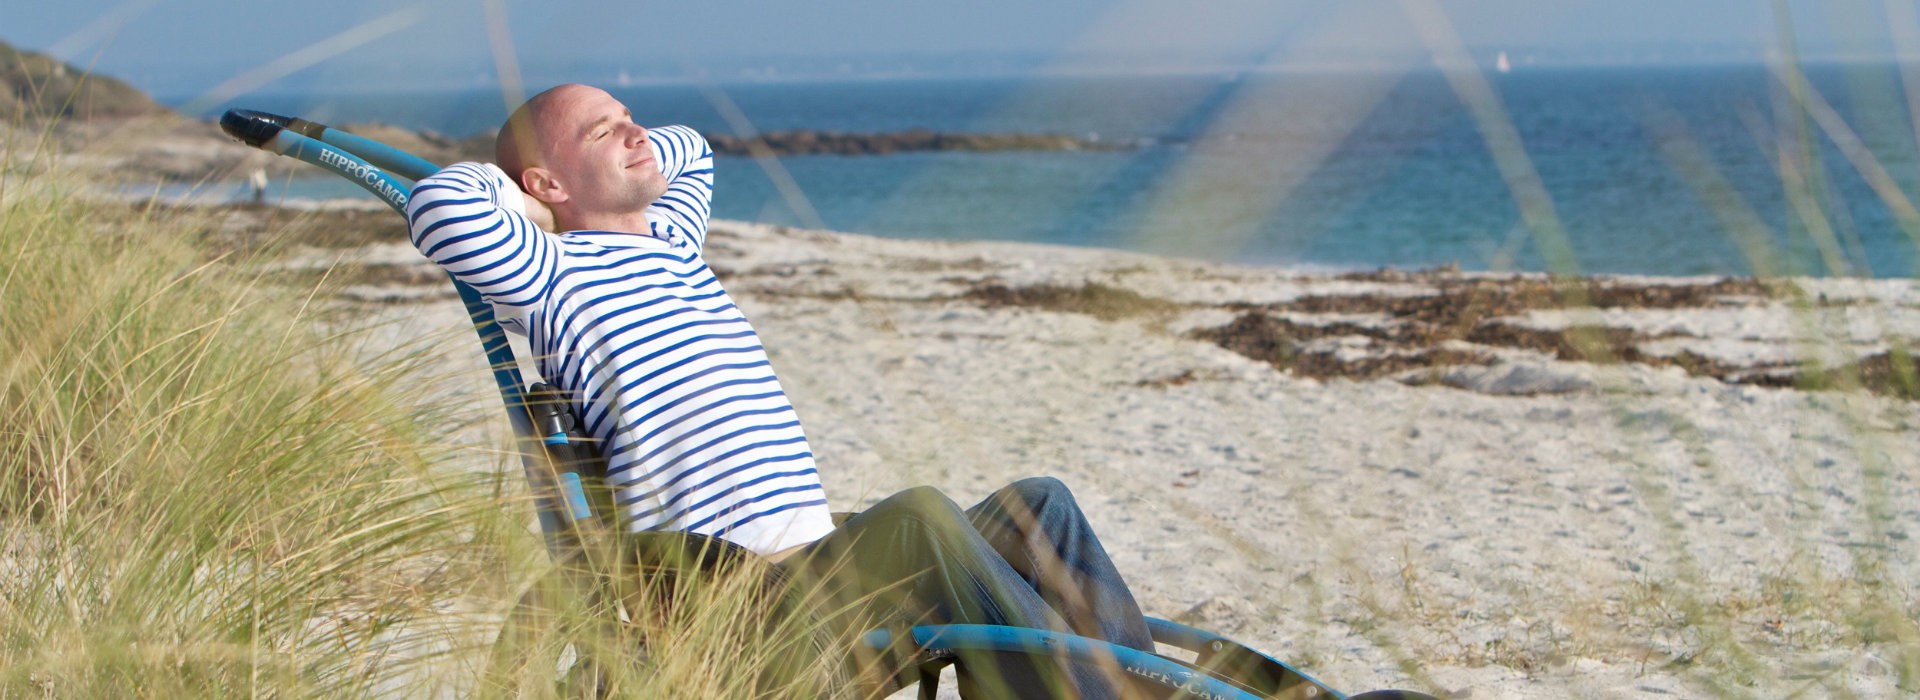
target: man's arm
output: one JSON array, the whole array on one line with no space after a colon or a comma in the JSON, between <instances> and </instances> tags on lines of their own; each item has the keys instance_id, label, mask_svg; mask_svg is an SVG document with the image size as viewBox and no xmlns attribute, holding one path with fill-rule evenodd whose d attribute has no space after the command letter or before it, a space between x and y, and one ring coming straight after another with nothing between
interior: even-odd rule
<instances>
[{"instance_id":1,"label":"man's arm","mask_svg":"<svg viewBox=\"0 0 1920 700\"><path fill-rule=\"evenodd\" d=\"M666 192L648 208L648 217L656 234L671 237L676 234L684 235L696 248L703 248L710 216L713 181L713 153L707 141L697 132L686 126L666 126L648 130L648 138L655 149L663 173L669 182Z\"/></svg>"},{"instance_id":2,"label":"man's arm","mask_svg":"<svg viewBox=\"0 0 1920 700\"><path fill-rule=\"evenodd\" d=\"M467 162L454 164L417 183L406 211L412 243L426 256L484 296L503 316L518 317L545 293L558 271L558 244L527 215L527 198L497 165Z\"/></svg>"}]
</instances>

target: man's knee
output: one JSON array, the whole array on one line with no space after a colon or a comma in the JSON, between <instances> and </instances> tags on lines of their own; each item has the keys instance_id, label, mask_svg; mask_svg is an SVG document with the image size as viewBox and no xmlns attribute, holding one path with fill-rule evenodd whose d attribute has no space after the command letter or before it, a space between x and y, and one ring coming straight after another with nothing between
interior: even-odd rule
<instances>
[{"instance_id":1,"label":"man's knee","mask_svg":"<svg viewBox=\"0 0 1920 700\"><path fill-rule=\"evenodd\" d=\"M935 514L942 514L947 512L958 513L960 509L954 501L938 489L930 486L917 486L899 492L877 504L876 508L896 509L903 512L922 515Z\"/></svg>"},{"instance_id":2,"label":"man's knee","mask_svg":"<svg viewBox=\"0 0 1920 700\"><path fill-rule=\"evenodd\" d=\"M1059 479L1049 476L1022 478L1010 484L1008 489L1018 497L1020 501L1035 506L1049 503L1070 505L1075 503L1071 490Z\"/></svg>"},{"instance_id":3,"label":"man's knee","mask_svg":"<svg viewBox=\"0 0 1920 700\"><path fill-rule=\"evenodd\" d=\"M955 533L968 532L971 527L963 510L948 496L936 488L928 486L920 486L903 490L878 503L862 515L870 520L890 522L894 528L903 527L915 528L924 532L923 538L936 542L941 546L951 546Z\"/></svg>"}]
</instances>

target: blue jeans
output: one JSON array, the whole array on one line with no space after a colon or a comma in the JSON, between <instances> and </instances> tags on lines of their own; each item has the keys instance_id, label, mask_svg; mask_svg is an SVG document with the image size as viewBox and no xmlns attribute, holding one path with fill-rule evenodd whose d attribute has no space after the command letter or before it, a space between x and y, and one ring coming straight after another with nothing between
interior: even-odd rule
<instances>
[{"instance_id":1,"label":"blue jeans","mask_svg":"<svg viewBox=\"0 0 1920 700\"><path fill-rule=\"evenodd\" d=\"M912 624L954 623L1007 625L1064 631L1150 652L1153 647L1142 613L1066 486L1054 478L1030 478L1013 483L965 511L935 488L923 487L905 490L852 517L829 535L790 558L784 565L825 594L833 610L858 609L879 613L879 619ZM1096 678L1077 679L1085 696L1104 696ZM876 621L871 617L848 624L865 625Z\"/></svg>"}]
</instances>

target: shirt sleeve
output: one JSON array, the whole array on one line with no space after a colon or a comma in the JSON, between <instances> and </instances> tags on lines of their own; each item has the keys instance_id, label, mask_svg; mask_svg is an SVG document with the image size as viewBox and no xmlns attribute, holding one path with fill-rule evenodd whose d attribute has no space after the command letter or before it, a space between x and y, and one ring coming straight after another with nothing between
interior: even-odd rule
<instances>
[{"instance_id":1,"label":"shirt sleeve","mask_svg":"<svg viewBox=\"0 0 1920 700\"><path fill-rule=\"evenodd\" d=\"M494 306L496 313L509 318L523 318L551 288L558 272L558 242L544 233L524 213L523 195L500 168L491 164L466 162L454 164L417 183L406 210L411 241L428 258L471 287Z\"/></svg>"},{"instance_id":2,"label":"shirt sleeve","mask_svg":"<svg viewBox=\"0 0 1920 700\"><path fill-rule=\"evenodd\" d=\"M648 208L647 215L653 235L670 240L680 238L697 248L703 248L710 216L713 181L713 153L707 141L696 130L678 125L648 129L648 138L654 146L662 171L669 183L666 192Z\"/></svg>"}]
</instances>

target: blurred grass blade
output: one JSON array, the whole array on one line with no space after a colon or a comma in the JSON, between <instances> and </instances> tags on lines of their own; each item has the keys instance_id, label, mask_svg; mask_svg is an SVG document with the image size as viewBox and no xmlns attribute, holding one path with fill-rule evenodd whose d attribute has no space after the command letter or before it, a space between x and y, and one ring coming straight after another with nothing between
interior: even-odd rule
<instances>
[{"instance_id":1,"label":"blurred grass blade","mask_svg":"<svg viewBox=\"0 0 1920 700\"><path fill-rule=\"evenodd\" d=\"M1467 107L1523 219L1534 236L1535 243L1549 271L1557 275L1567 276L1579 274L1579 267L1566 231L1553 202L1522 142L1520 136L1497 93L1473 61L1442 6L1435 0L1401 0L1400 4L1431 52L1435 63L1455 93ZM1584 294L1570 285L1561 289L1564 294L1580 297ZM1585 305L1570 297L1569 305Z\"/></svg>"}]
</instances>

